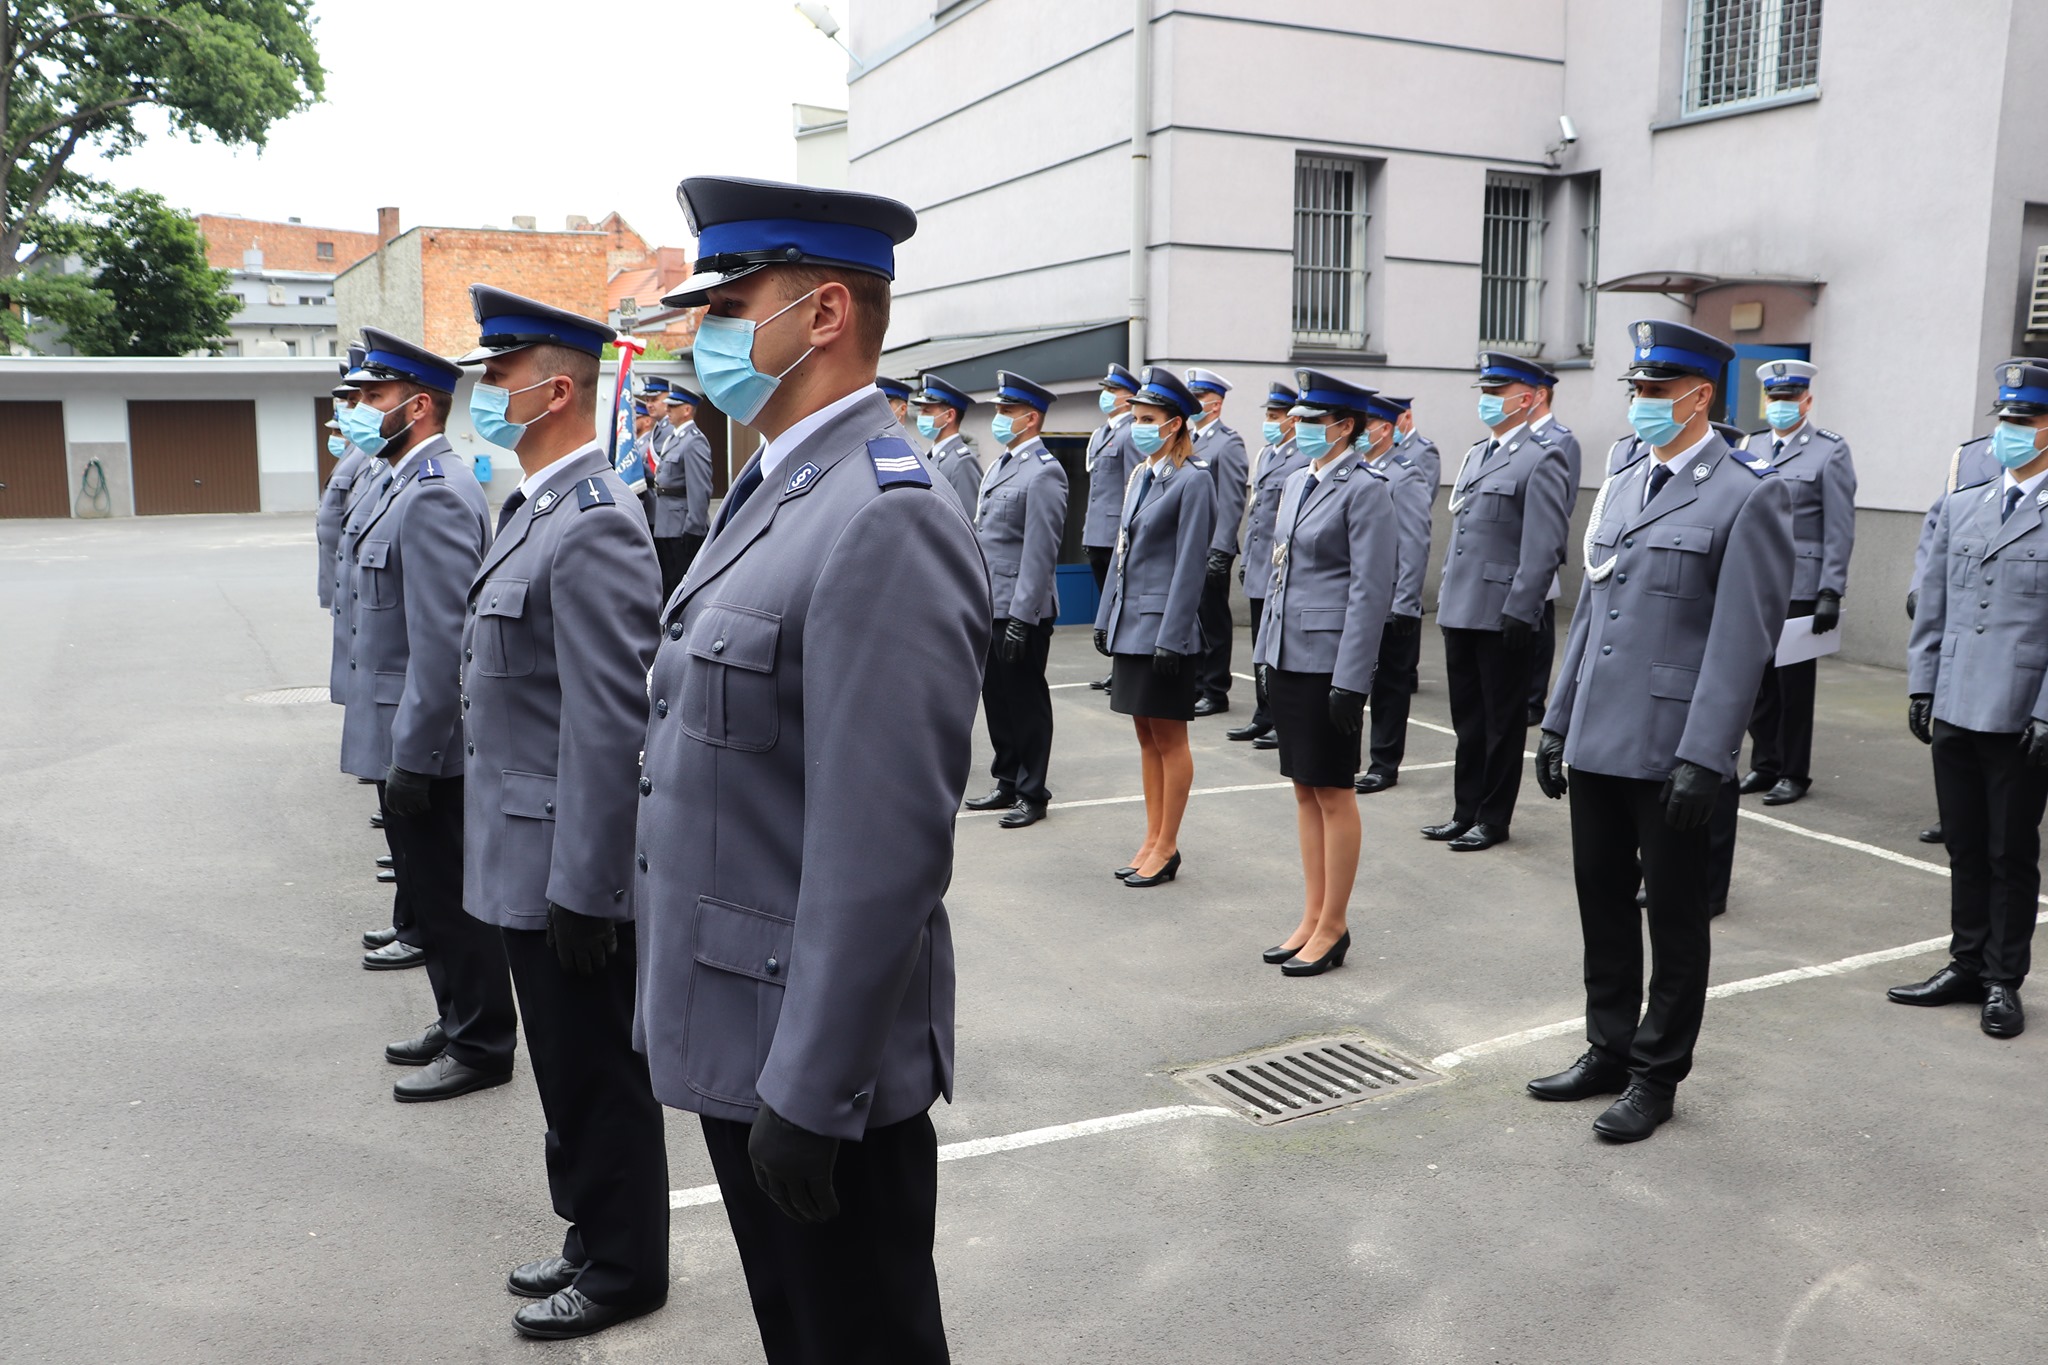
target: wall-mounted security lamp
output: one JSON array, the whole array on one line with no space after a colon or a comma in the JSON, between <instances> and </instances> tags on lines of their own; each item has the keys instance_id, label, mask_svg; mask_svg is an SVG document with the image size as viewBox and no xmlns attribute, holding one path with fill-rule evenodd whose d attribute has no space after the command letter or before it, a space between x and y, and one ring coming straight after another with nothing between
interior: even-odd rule
<instances>
[{"instance_id":1,"label":"wall-mounted security lamp","mask_svg":"<svg viewBox=\"0 0 2048 1365\"><path fill-rule=\"evenodd\" d=\"M839 45L853 63L857 71L865 71L866 65L839 36L840 25L827 6L817 0L798 0L793 8L822 34Z\"/></svg>"},{"instance_id":2,"label":"wall-mounted security lamp","mask_svg":"<svg viewBox=\"0 0 2048 1365\"><path fill-rule=\"evenodd\" d=\"M1560 114L1558 118L1559 130L1559 139L1545 147L1546 162L1553 168L1557 166L1562 152L1576 143L1578 136L1575 126L1568 114Z\"/></svg>"}]
</instances>

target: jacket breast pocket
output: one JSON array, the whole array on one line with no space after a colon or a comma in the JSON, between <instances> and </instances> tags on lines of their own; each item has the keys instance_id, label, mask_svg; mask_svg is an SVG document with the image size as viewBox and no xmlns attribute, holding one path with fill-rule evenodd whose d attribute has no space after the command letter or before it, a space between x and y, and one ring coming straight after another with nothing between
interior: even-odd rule
<instances>
[{"instance_id":1,"label":"jacket breast pocket","mask_svg":"<svg viewBox=\"0 0 2048 1365\"><path fill-rule=\"evenodd\" d=\"M1502 521L1512 519L1515 514L1515 501L1518 490L1516 480L1507 477L1495 476L1481 481L1474 495L1474 517L1486 521Z\"/></svg>"},{"instance_id":2,"label":"jacket breast pocket","mask_svg":"<svg viewBox=\"0 0 2048 1365\"><path fill-rule=\"evenodd\" d=\"M398 599L395 581L395 568L390 559L390 541L364 541L357 552L357 605L369 609L383 609L396 605Z\"/></svg>"},{"instance_id":3,"label":"jacket breast pocket","mask_svg":"<svg viewBox=\"0 0 2048 1365\"><path fill-rule=\"evenodd\" d=\"M1639 534L1647 541L1648 563L1646 591L1656 595L1687 599L1697 598L1704 594L1709 578L1714 533L1712 527L1658 524L1644 528Z\"/></svg>"},{"instance_id":4,"label":"jacket breast pocket","mask_svg":"<svg viewBox=\"0 0 2048 1365\"><path fill-rule=\"evenodd\" d=\"M1950 582L1966 589L1976 581L1984 549L1984 542L1975 538L1961 538L1951 541L1948 550L1948 569Z\"/></svg>"},{"instance_id":5,"label":"jacket breast pocket","mask_svg":"<svg viewBox=\"0 0 2048 1365\"><path fill-rule=\"evenodd\" d=\"M480 675L496 677L519 677L531 674L535 667L535 647L531 622L528 616L528 580L492 580L479 590L477 601L476 666Z\"/></svg>"},{"instance_id":6,"label":"jacket breast pocket","mask_svg":"<svg viewBox=\"0 0 2048 1365\"><path fill-rule=\"evenodd\" d=\"M775 614L730 604L710 604L701 609L691 623L686 644L689 657L682 690L681 715L685 731L693 737L721 747L760 753L773 748L779 732L776 666L781 620Z\"/></svg>"},{"instance_id":7,"label":"jacket breast pocket","mask_svg":"<svg viewBox=\"0 0 2048 1365\"><path fill-rule=\"evenodd\" d=\"M1023 515L1023 500L1014 489L1005 487L993 490L986 496L977 523L984 526L1003 524L1013 524L1021 520Z\"/></svg>"},{"instance_id":8,"label":"jacket breast pocket","mask_svg":"<svg viewBox=\"0 0 2048 1365\"><path fill-rule=\"evenodd\" d=\"M2040 595L2048 592L2048 562L2039 559L2036 550L2013 547L2001 552L2005 575L2009 576L2014 590L2025 595Z\"/></svg>"},{"instance_id":9,"label":"jacket breast pocket","mask_svg":"<svg viewBox=\"0 0 2048 1365\"><path fill-rule=\"evenodd\" d=\"M684 1076L692 1089L708 1097L742 1105L758 1103L757 1082L772 1042L784 996L794 932L793 921L707 896L699 898L696 908L694 963L691 970L683 1047Z\"/></svg>"}]
</instances>

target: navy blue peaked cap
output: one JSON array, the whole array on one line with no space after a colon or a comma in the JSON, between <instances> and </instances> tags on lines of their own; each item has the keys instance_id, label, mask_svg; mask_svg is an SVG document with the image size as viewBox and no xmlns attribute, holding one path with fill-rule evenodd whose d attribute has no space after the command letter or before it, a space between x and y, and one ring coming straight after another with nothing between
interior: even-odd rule
<instances>
[{"instance_id":1,"label":"navy blue peaked cap","mask_svg":"<svg viewBox=\"0 0 2048 1365\"><path fill-rule=\"evenodd\" d=\"M1108 366L1104 377L1098 381L1098 387L1119 389L1127 393L1136 393L1141 385L1136 375L1124 365L1112 362Z\"/></svg>"},{"instance_id":2,"label":"navy blue peaked cap","mask_svg":"<svg viewBox=\"0 0 2048 1365\"><path fill-rule=\"evenodd\" d=\"M2032 416L2048 410L2048 360L2016 356L1994 367L1993 378L1998 390L1994 411L2017 416Z\"/></svg>"},{"instance_id":3,"label":"navy blue peaked cap","mask_svg":"<svg viewBox=\"0 0 2048 1365\"><path fill-rule=\"evenodd\" d=\"M910 385L903 381L894 378L878 377L875 381L875 387L891 400L908 401L912 392Z\"/></svg>"},{"instance_id":4,"label":"navy blue peaked cap","mask_svg":"<svg viewBox=\"0 0 2048 1365\"><path fill-rule=\"evenodd\" d=\"M1322 371L1301 368L1296 375L1300 396L1293 414L1299 416L1317 416L1332 410L1363 412L1368 410L1368 402L1377 393L1375 389L1348 381Z\"/></svg>"},{"instance_id":5,"label":"navy blue peaked cap","mask_svg":"<svg viewBox=\"0 0 2048 1365\"><path fill-rule=\"evenodd\" d=\"M1030 406L1041 414L1046 413L1056 397L1051 391L1031 380L1013 372L997 371L996 403L1015 403Z\"/></svg>"},{"instance_id":6,"label":"navy blue peaked cap","mask_svg":"<svg viewBox=\"0 0 2048 1365\"><path fill-rule=\"evenodd\" d=\"M966 392L934 373L927 373L923 376L921 389L909 397L914 404L951 406L963 415L973 406L973 400Z\"/></svg>"},{"instance_id":7,"label":"navy blue peaked cap","mask_svg":"<svg viewBox=\"0 0 2048 1365\"><path fill-rule=\"evenodd\" d=\"M1297 390L1284 383L1276 381L1270 384L1265 406L1269 408L1292 408L1301 398Z\"/></svg>"},{"instance_id":8,"label":"navy blue peaked cap","mask_svg":"<svg viewBox=\"0 0 2048 1365\"><path fill-rule=\"evenodd\" d=\"M415 383L434 390L452 394L461 376L456 364L424 348L379 328L365 327L362 331L364 355L360 364L343 377L349 386L372 382L400 382Z\"/></svg>"},{"instance_id":9,"label":"navy blue peaked cap","mask_svg":"<svg viewBox=\"0 0 2048 1365\"><path fill-rule=\"evenodd\" d=\"M1166 409L1185 418L1193 418L1202 412L1201 404L1181 378L1170 369L1158 366L1147 366L1144 371L1142 383L1134 395L1133 402Z\"/></svg>"},{"instance_id":10,"label":"navy blue peaked cap","mask_svg":"<svg viewBox=\"0 0 2048 1365\"><path fill-rule=\"evenodd\" d=\"M559 345L600 357L605 346L616 339L616 333L608 324L485 284L473 284L470 289L473 312L480 329L479 346L456 361L461 365L476 365L495 357L534 345Z\"/></svg>"},{"instance_id":11,"label":"navy blue peaked cap","mask_svg":"<svg viewBox=\"0 0 2048 1365\"><path fill-rule=\"evenodd\" d=\"M1479 353L1477 387L1486 387L1517 383L1541 387L1553 386L1557 377L1544 367L1529 358L1502 351L1483 351Z\"/></svg>"},{"instance_id":12,"label":"navy blue peaked cap","mask_svg":"<svg viewBox=\"0 0 2048 1365\"><path fill-rule=\"evenodd\" d=\"M642 382L642 395L650 395L656 393L667 394L670 390L670 382L665 376L648 376Z\"/></svg>"},{"instance_id":13,"label":"navy blue peaked cap","mask_svg":"<svg viewBox=\"0 0 2048 1365\"><path fill-rule=\"evenodd\" d=\"M1695 376L1718 382L1723 379L1725 367L1735 356L1733 348L1723 341L1697 329L1672 321L1642 320L1631 324L1632 363L1623 380L1658 380Z\"/></svg>"},{"instance_id":14,"label":"navy blue peaked cap","mask_svg":"<svg viewBox=\"0 0 2048 1365\"><path fill-rule=\"evenodd\" d=\"M894 247L915 234L916 213L898 200L858 192L745 178L686 177L676 189L690 231L698 237L698 256L693 273L676 292L663 298L664 305L688 307L704 304L711 289L736 281L770 265L795 264L847 268L895 278Z\"/></svg>"},{"instance_id":15,"label":"navy blue peaked cap","mask_svg":"<svg viewBox=\"0 0 2048 1365\"><path fill-rule=\"evenodd\" d=\"M668 393L671 405L685 404L694 407L702 407L704 403L701 395L678 382L670 381Z\"/></svg>"}]
</instances>

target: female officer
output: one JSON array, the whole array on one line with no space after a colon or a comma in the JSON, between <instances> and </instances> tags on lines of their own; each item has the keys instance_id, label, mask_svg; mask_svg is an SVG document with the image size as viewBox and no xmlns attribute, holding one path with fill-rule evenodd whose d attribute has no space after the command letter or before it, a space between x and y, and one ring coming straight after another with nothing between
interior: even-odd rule
<instances>
[{"instance_id":1,"label":"female officer","mask_svg":"<svg viewBox=\"0 0 2048 1365\"><path fill-rule=\"evenodd\" d=\"M1345 920L1360 853L1361 829L1353 785L1359 768L1364 713L1396 587L1399 531L1388 478L1352 448L1367 430L1368 401L1375 392L1313 370L1301 370L1295 441L1309 465L1289 476L1275 530L1270 588L1253 661L1265 670L1267 695L1278 735L1281 773L1293 780L1306 893L1301 922L1283 942L1262 954L1289 976L1312 976L1342 964L1351 942Z\"/></svg>"},{"instance_id":2,"label":"female officer","mask_svg":"<svg viewBox=\"0 0 2048 1365\"><path fill-rule=\"evenodd\" d=\"M1190 423L1201 411L1200 404L1173 371L1148 366L1132 403L1131 439L1144 460L1133 471L1123 499L1117 544L1093 634L1097 650L1112 658L1111 709L1133 717L1139 743L1147 822L1146 836L1130 864L1116 873L1127 886L1145 889L1173 880L1181 864L1176 838L1194 775L1186 731L1197 700L1193 661L1203 648L1197 617L1214 519L1214 483L1205 462L1194 459Z\"/></svg>"}]
</instances>

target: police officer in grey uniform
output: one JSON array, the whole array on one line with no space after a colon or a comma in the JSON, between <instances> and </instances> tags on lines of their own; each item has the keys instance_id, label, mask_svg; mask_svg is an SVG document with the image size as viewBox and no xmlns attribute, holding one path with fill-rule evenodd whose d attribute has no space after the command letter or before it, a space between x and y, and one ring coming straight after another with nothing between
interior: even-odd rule
<instances>
[{"instance_id":1,"label":"police officer in grey uniform","mask_svg":"<svg viewBox=\"0 0 2048 1365\"><path fill-rule=\"evenodd\" d=\"M1141 386L1136 376L1125 366L1111 362L1099 383L1098 404L1105 421L1092 433L1084 457L1084 469L1089 478L1081 539L1099 596L1105 589L1119 530L1122 507L1131 476L1144 457L1130 444L1131 400ZM1093 690L1108 691L1110 676L1089 683Z\"/></svg>"},{"instance_id":2,"label":"police officer in grey uniform","mask_svg":"<svg viewBox=\"0 0 2048 1365\"><path fill-rule=\"evenodd\" d=\"M1231 666L1235 630L1230 601L1230 573L1237 556L1248 491L1249 469L1244 439L1221 419L1221 411L1231 383L1212 370L1191 367L1184 374L1185 383L1202 404L1203 416L1194 433L1196 455L1207 462L1216 481L1215 532L1207 560L1200 615L1205 645L1196 669L1198 695L1194 711L1197 718L1229 711L1228 695L1233 681Z\"/></svg>"},{"instance_id":3,"label":"police officer in grey uniform","mask_svg":"<svg viewBox=\"0 0 2048 1365\"><path fill-rule=\"evenodd\" d=\"M333 608L338 548L358 476L369 461L369 457L349 443L341 433L338 419L331 416L326 424L328 452L336 459L316 511L315 522L318 565L316 592L321 608ZM358 390L344 382L331 389L333 409L337 411L352 402ZM344 378L360 358L352 354L339 371ZM340 702L331 692L330 701Z\"/></svg>"},{"instance_id":4,"label":"police officer in grey uniform","mask_svg":"<svg viewBox=\"0 0 2048 1365\"><path fill-rule=\"evenodd\" d=\"M1708 421L1716 385L1734 351L1711 336L1675 322L1633 323L1630 423L1651 451L1602 484L1585 540L1585 575L1535 762L1538 785L1553 800L1570 791L1574 871L1583 932L1589 1049L1569 1069L1528 1084L1537 1099L1564 1101L1620 1093L1592 1127L1617 1143L1644 1139L1671 1116L1674 1090L1689 1072L1706 997L1709 962L1708 823L1734 770L1754 688L1773 655L1792 574L1791 501L1783 481L1764 459L1730 449ZM1643 1014L1642 915L1634 901L1639 879L1647 885L1651 966L1647 1015Z\"/></svg>"},{"instance_id":5,"label":"police officer in grey uniform","mask_svg":"<svg viewBox=\"0 0 2048 1365\"><path fill-rule=\"evenodd\" d=\"M1423 591L1432 534L1431 492L1427 474L1401 454L1397 423L1407 408L1402 401L1371 392L1364 402L1366 429L1358 444L1369 466L1388 478L1397 536L1396 575L1389 613L1382 635L1370 699L1371 723L1368 769L1355 780L1358 794L1372 794L1396 786L1403 757L1412 697L1418 690Z\"/></svg>"},{"instance_id":6,"label":"police officer in grey uniform","mask_svg":"<svg viewBox=\"0 0 2048 1365\"><path fill-rule=\"evenodd\" d=\"M2040 826L2048 801L2048 595L2040 592L2048 562L2048 362L2022 357L2001 362L1994 372L1998 392L1991 450L2002 471L1995 480L1960 488L1944 498L1922 574L1908 657L1909 727L1932 751L1935 785L1952 875L1950 961L1929 979L1888 992L1895 1003L1934 1006L1957 1002L1981 1003L1980 1027L1989 1036L2009 1039L2025 1028L2019 990L2028 972L2040 890Z\"/></svg>"},{"instance_id":7,"label":"police officer in grey uniform","mask_svg":"<svg viewBox=\"0 0 2048 1365\"><path fill-rule=\"evenodd\" d=\"M678 586L702 545L709 528L708 512L712 481L712 453L709 439L694 420L702 402L693 391L671 382L668 392L670 439L662 446L654 478L655 504L654 538L660 564L664 600Z\"/></svg>"},{"instance_id":8,"label":"police officer in grey uniform","mask_svg":"<svg viewBox=\"0 0 2048 1365\"><path fill-rule=\"evenodd\" d=\"M998 371L993 434L1004 449L983 480L974 525L990 573L994 630L981 695L994 756L990 771L997 784L988 794L966 801L968 810L1006 810L997 823L1004 828L1022 828L1044 818L1049 800L1046 778L1053 735L1053 711L1044 673L1058 607L1055 570L1066 521L1068 486L1065 470L1038 437L1054 393L1019 374Z\"/></svg>"},{"instance_id":9,"label":"police officer in grey uniform","mask_svg":"<svg viewBox=\"0 0 2048 1365\"><path fill-rule=\"evenodd\" d=\"M386 331L364 328L366 358L349 377L362 395L340 420L354 444L392 466L345 530L341 550L350 567L349 594L355 612L342 745L342 770L378 780L404 919L398 941L423 950L439 1017L418 1036L386 1046L387 1061L423 1069L393 1086L399 1101L437 1101L510 1081L514 1040L513 998L499 936L463 912L464 754L459 732L460 674L465 595L488 542L488 510L482 490L442 433L460 372L452 363Z\"/></svg>"},{"instance_id":10,"label":"police officer in grey uniform","mask_svg":"<svg viewBox=\"0 0 2048 1365\"><path fill-rule=\"evenodd\" d=\"M469 588L462 665L466 776L464 893L467 912L501 934L548 1129L545 1147L553 1207L570 1225L560 1254L518 1266L507 1279L512 1292L534 1300L513 1317L522 1335L550 1339L583 1336L660 1306L668 1290L668 1185L662 1117L632 1035L636 961L632 887L639 751L646 725L645 674L655 652L658 568L646 525L595 436L599 356L614 333L605 325L483 284L470 290L481 333L479 347L457 363L483 367L470 407L483 439L515 451L526 477L500 508L497 534Z\"/></svg>"},{"instance_id":11,"label":"police officer in grey uniform","mask_svg":"<svg viewBox=\"0 0 2048 1365\"><path fill-rule=\"evenodd\" d=\"M1275 382L1269 386L1262 429L1264 444L1252 466L1239 579L1247 595L1254 647L1264 614L1265 598L1271 582L1270 571L1276 523L1287 476L1307 462L1300 453L1294 436L1297 420L1290 411L1299 401L1299 392L1287 383ZM1253 741L1256 749L1277 749L1270 710L1255 669L1255 709L1249 723L1226 731L1226 738L1236 741Z\"/></svg>"},{"instance_id":12,"label":"police officer in grey uniform","mask_svg":"<svg viewBox=\"0 0 2048 1365\"><path fill-rule=\"evenodd\" d=\"M974 515L984 471L959 429L973 402L968 394L936 374L925 374L920 391L912 395L911 404L918 409L917 430L931 442L928 458L938 479L952 489L970 520Z\"/></svg>"},{"instance_id":13,"label":"police officer in grey uniform","mask_svg":"<svg viewBox=\"0 0 2048 1365\"><path fill-rule=\"evenodd\" d=\"M1916 616L1919 579L1931 547L1943 501L1958 488L1980 484L1997 477L2001 469L1990 450L1992 436L1988 433L1959 445L1949 459L1942 491L1926 514L1916 545L1915 561L1905 600L1906 612L1909 622ZM1941 825L1938 819L1935 824L1919 831L1917 838L1921 843L1942 844L1944 836Z\"/></svg>"},{"instance_id":14,"label":"police officer in grey uniform","mask_svg":"<svg viewBox=\"0 0 2048 1365\"><path fill-rule=\"evenodd\" d=\"M913 387L904 381L887 377L878 377L874 386L883 393L897 422L908 429L914 429L915 419L910 410L910 403Z\"/></svg>"},{"instance_id":15,"label":"police officer in grey uniform","mask_svg":"<svg viewBox=\"0 0 2048 1365\"><path fill-rule=\"evenodd\" d=\"M1549 372L1526 358L1502 352L1482 352L1478 377L1480 418L1492 431L1465 456L1451 491L1449 544L1439 585L1437 619L1445 640L1446 682L1457 743L1454 776L1455 807L1450 820L1423 828L1424 838L1447 842L1457 852L1485 850L1507 840L1521 775L1527 728L1528 658L1547 591L1562 557L1573 495L1565 452L1534 437L1527 429Z\"/></svg>"},{"instance_id":16,"label":"police officer in grey uniform","mask_svg":"<svg viewBox=\"0 0 2048 1365\"><path fill-rule=\"evenodd\" d=\"M1789 617L1812 617L1816 635L1837 629L1854 538L1856 476L1849 448L1842 436L1810 422L1811 384L1818 368L1805 360L1781 359L1763 362L1755 371L1764 393L1770 426L1747 437L1744 448L1769 460L1781 470L1792 498L1796 557ZM1810 767L1817 660L1810 660L1766 671L1749 728L1752 744L1751 765L1739 788L1745 794L1762 792L1766 806L1797 802L1811 786Z\"/></svg>"},{"instance_id":17,"label":"police officer in grey uniform","mask_svg":"<svg viewBox=\"0 0 2048 1365\"><path fill-rule=\"evenodd\" d=\"M1538 439L1565 452L1567 466L1569 509L1575 507L1581 486L1582 452L1576 434L1555 417L1551 407L1558 376L1545 368L1546 381L1538 387L1538 401L1529 431ZM1545 709L1555 651L1556 601L1561 591L1561 578L1554 572L1538 623L1537 636L1531 651L1530 689L1528 705L1528 724L1539 725Z\"/></svg>"},{"instance_id":18,"label":"police officer in grey uniform","mask_svg":"<svg viewBox=\"0 0 2048 1365\"><path fill-rule=\"evenodd\" d=\"M954 964L944 894L953 872L953 826L971 762L973 721L993 621L988 577L971 526L905 438L874 383L896 244L916 227L907 206L868 194L722 178L688 178L678 191L701 251L697 272L666 304L710 307L694 343L696 369L711 403L767 438L723 503L710 540L664 612L653 670L638 832L640 989L635 1031L661 1102L699 1113L770 1365L845 1361L942 1362L948 1359L933 1261L937 1144L928 1108L952 1087Z\"/></svg>"},{"instance_id":19,"label":"police officer in grey uniform","mask_svg":"<svg viewBox=\"0 0 2048 1365\"><path fill-rule=\"evenodd\" d=\"M1397 449L1410 464L1422 471L1431 490L1431 509L1441 487L1441 457L1437 446L1431 439L1414 430L1413 398L1399 397L1388 400L1403 406L1403 415L1397 427Z\"/></svg>"}]
</instances>

